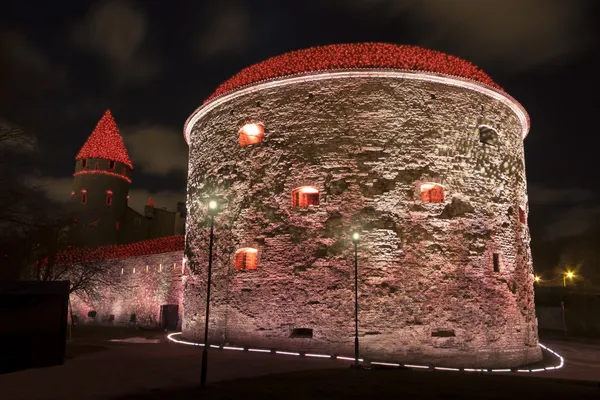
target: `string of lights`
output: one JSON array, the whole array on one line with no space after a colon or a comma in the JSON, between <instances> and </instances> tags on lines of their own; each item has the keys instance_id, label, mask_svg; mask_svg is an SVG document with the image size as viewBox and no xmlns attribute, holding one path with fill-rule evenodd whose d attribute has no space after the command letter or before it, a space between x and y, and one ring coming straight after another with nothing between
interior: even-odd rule
<instances>
[{"instance_id":1,"label":"string of lights","mask_svg":"<svg viewBox=\"0 0 600 400\"><path fill-rule=\"evenodd\" d=\"M559 360L559 364L541 368L527 369L505 368L494 369L476 368L456 368L435 366L419 365L397 363L374 361L370 361L370 365L375 365L393 367L402 367L411 369L452 371L463 372L493 372L495 373L502 372L506 373L513 372L521 373L526 372L539 372L559 369L564 366L564 358L554 351L540 343L539 346L553 355ZM210 345L211 348L216 348L224 350L231 350L266 353L284 355L325 358L349 361L354 361L353 357L335 355L304 353L284 351L273 349L261 349L246 347L222 346L214 345ZM176 332L167 335L168 340L178 344L203 347L203 343L193 342L174 338L180 336L183 332ZM365 362L362 358L358 361Z\"/></svg>"},{"instance_id":2,"label":"string of lights","mask_svg":"<svg viewBox=\"0 0 600 400\"><path fill-rule=\"evenodd\" d=\"M417 46L397 45L385 43L362 43L358 44L340 44L315 47L286 53L266 60L243 69L238 73L220 85L205 103L218 96L245 86L270 79L309 72L351 69L362 69L377 68L414 71L423 71L464 78L480 82L498 89L502 89L488 75L475 65L465 60L441 52L423 48Z\"/></svg>"},{"instance_id":3,"label":"string of lights","mask_svg":"<svg viewBox=\"0 0 600 400\"><path fill-rule=\"evenodd\" d=\"M122 138L110 110L106 111L85 143L76 157L76 160L91 158L96 158L109 160L119 162L133 169L133 166L126 149Z\"/></svg>"}]
</instances>

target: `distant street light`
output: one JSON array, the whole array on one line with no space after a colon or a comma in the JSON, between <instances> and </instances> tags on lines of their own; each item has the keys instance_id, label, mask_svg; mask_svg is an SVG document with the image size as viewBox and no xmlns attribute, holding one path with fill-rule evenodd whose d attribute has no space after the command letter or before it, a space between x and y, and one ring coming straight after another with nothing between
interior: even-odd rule
<instances>
[{"instance_id":1,"label":"distant street light","mask_svg":"<svg viewBox=\"0 0 600 400\"><path fill-rule=\"evenodd\" d=\"M210 296L212 273L212 259L213 253L214 231L214 218L218 213L218 204L216 200L209 200L208 205L208 214L210 217L210 230L209 253L208 273L207 280L206 310L205 321L204 344L202 357L201 376L201 387L204 387L206 383L208 350L209 347L208 340L209 310L210 306Z\"/></svg>"},{"instance_id":2,"label":"distant street light","mask_svg":"<svg viewBox=\"0 0 600 400\"><path fill-rule=\"evenodd\" d=\"M541 277L537 275L534 277L535 284L536 283L540 283L541 279Z\"/></svg>"},{"instance_id":3,"label":"distant street light","mask_svg":"<svg viewBox=\"0 0 600 400\"><path fill-rule=\"evenodd\" d=\"M355 292L355 354L355 362L354 367L359 369L359 349L358 326L358 268L357 247L360 237L360 233L356 231L352 233L352 240L354 244L354 258L355 280L354 290Z\"/></svg>"},{"instance_id":4,"label":"distant street light","mask_svg":"<svg viewBox=\"0 0 600 400\"><path fill-rule=\"evenodd\" d=\"M574 273L570 271L567 271L563 276L563 287L567 288L566 287L566 280L567 278L571 280L575 277Z\"/></svg>"}]
</instances>

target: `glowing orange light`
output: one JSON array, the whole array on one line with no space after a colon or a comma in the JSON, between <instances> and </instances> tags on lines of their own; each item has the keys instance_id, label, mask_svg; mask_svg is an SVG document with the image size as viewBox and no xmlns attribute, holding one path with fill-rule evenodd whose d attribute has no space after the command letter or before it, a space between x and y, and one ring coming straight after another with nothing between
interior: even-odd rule
<instances>
[{"instance_id":1,"label":"glowing orange light","mask_svg":"<svg viewBox=\"0 0 600 400\"><path fill-rule=\"evenodd\" d=\"M264 128L263 124L257 123L250 123L243 126L239 131L239 140L240 146L244 146L258 143L262 142L264 137Z\"/></svg>"},{"instance_id":2,"label":"glowing orange light","mask_svg":"<svg viewBox=\"0 0 600 400\"><path fill-rule=\"evenodd\" d=\"M237 251L235 255L235 270L257 270L257 256L258 250L254 248L242 248Z\"/></svg>"},{"instance_id":3,"label":"glowing orange light","mask_svg":"<svg viewBox=\"0 0 600 400\"><path fill-rule=\"evenodd\" d=\"M319 190L313 187L308 186L304 186L296 189L292 191L292 206L296 207L319 206Z\"/></svg>"},{"instance_id":4,"label":"glowing orange light","mask_svg":"<svg viewBox=\"0 0 600 400\"><path fill-rule=\"evenodd\" d=\"M540 276L535 276L534 279L535 282L538 283L542 280L541 279Z\"/></svg>"},{"instance_id":5,"label":"glowing orange light","mask_svg":"<svg viewBox=\"0 0 600 400\"><path fill-rule=\"evenodd\" d=\"M424 202L432 202L439 203L444 202L444 187L438 184L434 183L424 183L420 185L421 199Z\"/></svg>"}]
</instances>

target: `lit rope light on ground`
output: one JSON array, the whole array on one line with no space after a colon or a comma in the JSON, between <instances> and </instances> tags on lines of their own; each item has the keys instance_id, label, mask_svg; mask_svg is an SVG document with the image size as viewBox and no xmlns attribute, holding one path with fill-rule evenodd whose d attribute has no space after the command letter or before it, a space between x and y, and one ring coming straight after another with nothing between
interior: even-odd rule
<instances>
[{"instance_id":1,"label":"lit rope light on ground","mask_svg":"<svg viewBox=\"0 0 600 400\"><path fill-rule=\"evenodd\" d=\"M414 369L429 369L445 371L478 372L517 372L521 373L526 372L530 373L535 372L540 372L559 369L564 366L564 358L557 353L542 344L539 344L540 347L557 357L560 361L559 365L542 368L528 369L512 369L508 368L494 369L464 368L458 368L418 365L383 362L374 361L369 363L372 365L409 368ZM225 350L232 350L287 355L324 358L334 359L350 361L354 361L353 357L336 356L332 355L292 352L276 350L258 349L242 347L210 345L210 347ZM204 343L199 343L176 339L174 337L183 333L181 332L176 332L167 335L167 339L175 343L196 346L204 346ZM359 362L364 362L364 359L359 359Z\"/></svg>"}]
</instances>

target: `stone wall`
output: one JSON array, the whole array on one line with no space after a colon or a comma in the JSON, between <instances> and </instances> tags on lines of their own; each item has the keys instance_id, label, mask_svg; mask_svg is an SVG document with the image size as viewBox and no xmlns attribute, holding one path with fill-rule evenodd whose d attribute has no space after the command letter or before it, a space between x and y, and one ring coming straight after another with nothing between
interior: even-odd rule
<instances>
[{"instance_id":1,"label":"stone wall","mask_svg":"<svg viewBox=\"0 0 600 400\"><path fill-rule=\"evenodd\" d=\"M71 305L74 315L80 323L122 326L134 325L152 328L160 326L161 320L161 305L170 304L178 304L179 320L177 326L181 326L182 304L182 278L184 269L182 265L183 251L172 252L127 258L123 259L95 261L109 272L106 278L110 280L111 284L102 285L95 291L101 295L94 298L84 295L71 295ZM97 315L94 319L88 316L89 311L96 311ZM131 322L131 314L135 314L135 323Z\"/></svg>"},{"instance_id":2,"label":"stone wall","mask_svg":"<svg viewBox=\"0 0 600 400\"><path fill-rule=\"evenodd\" d=\"M262 87L224 101L201 118L193 126L190 144L186 252L192 271L185 284L183 336L194 340L203 338L208 238L206 196L219 195L225 207L217 217L210 327L210 339L215 342L352 355L354 339L353 254L350 233L355 229L362 231L358 251L359 273L359 321L361 353L366 358L452 366L495 367L515 366L540 359L533 296L533 280L528 227L519 221L519 206L527 213L522 122L506 103L475 89L429 81L365 76L340 79L316 80ZM291 192L302 185L320 189L319 207L291 208ZM245 247L258 248L258 270L242 272L233 268L235 250ZM264 123L264 142L240 148L238 130L247 122ZM424 182L439 183L445 187L444 203L422 202L419 187ZM476 129L484 124L497 130L500 141L495 147L481 143ZM312 338L297 338L294 329L312 328ZM499 254L499 272L494 272L493 253Z\"/></svg>"}]
</instances>

